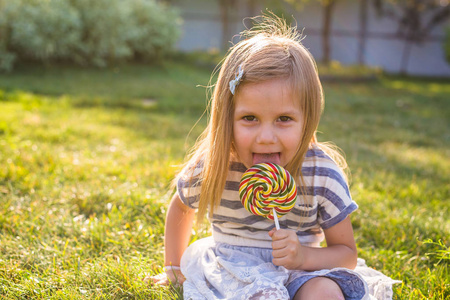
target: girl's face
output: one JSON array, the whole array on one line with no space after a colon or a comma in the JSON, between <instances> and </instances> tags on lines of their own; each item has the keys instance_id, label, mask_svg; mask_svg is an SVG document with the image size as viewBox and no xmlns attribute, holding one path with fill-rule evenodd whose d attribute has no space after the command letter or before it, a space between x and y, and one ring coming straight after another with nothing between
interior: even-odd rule
<instances>
[{"instance_id":1,"label":"girl's face","mask_svg":"<svg viewBox=\"0 0 450 300\"><path fill-rule=\"evenodd\" d=\"M275 163L285 167L293 158L297 150L301 140L303 123L303 115L298 102L285 79L275 79L259 83L246 84L240 87L237 91L235 98L235 106L233 130L234 147L241 162L248 168L255 164L265 162Z\"/></svg>"}]
</instances>

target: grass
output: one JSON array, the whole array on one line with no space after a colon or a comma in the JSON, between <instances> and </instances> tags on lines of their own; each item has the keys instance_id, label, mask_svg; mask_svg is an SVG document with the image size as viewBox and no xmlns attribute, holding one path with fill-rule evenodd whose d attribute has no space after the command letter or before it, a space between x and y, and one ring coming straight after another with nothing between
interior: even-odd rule
<instances>
[{"instance_id":1,"label":"grass","mask_svg":"<svg viewBox=\"0 0 450 300\"><path fill-rule=\"evenodd\" d=\"M133 65L97 70L64 66L56 67L24 66L17 68L13 73L0 75L0 267L0 297L7 299L173 299L181 299L180 290L148 286L141 281L145 274L159 273L163 260L164 215L172 192L170 182L182 161L186 151L205 125L204 119L190 131L206 105L205 88L195 86L208 84L210 70L177 62L152 67ZM381 77L375 81L363 83L325 83L327 105L320 128L319 140L332 140L345 151L352 174L351 192L361 208L352 216L359 253L368 265L403 283L394 287L395 299L447 299L450 295L449 254L450 234L450 159L450 85L440 81L395 77ZM205 236L207 232L194 232L193 239Z\"/></svg>"}]
</instances>

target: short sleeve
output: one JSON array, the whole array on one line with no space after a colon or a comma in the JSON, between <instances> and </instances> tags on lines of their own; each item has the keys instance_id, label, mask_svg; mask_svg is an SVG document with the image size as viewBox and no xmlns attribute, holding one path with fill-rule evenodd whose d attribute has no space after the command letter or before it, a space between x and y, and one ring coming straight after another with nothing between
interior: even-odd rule
<instances>
[{"instance_id":1,"label":"short sleeve","mask_svg":"<svg viewBox=\"0 0 450 300\"><path fill-rule=\"evenodd\" d=\"M337 224L345 219L349 215L358 208L357 204L352 200L348 186L348 185L340 169L332 161L325 167L321 168L321 179L323 182L318 189L318 194L320 195L318 198L318 222L323 229L329 228Z\"/></svg>"},{"instance_id":2,"label":"short sleeve","mask_svg":"<svg viewBox=\"0 0 450 300\"><path fill-rule=\"evenodd\" d=\"M180 198L182 202L190 208L197 209L199 205L199 198L201 187L200 175L203 169L203 164L199 162L192 171L192 165L186 166L180 173L178 177L177 184L177 191Z\"/></svg>"}]
</instances>

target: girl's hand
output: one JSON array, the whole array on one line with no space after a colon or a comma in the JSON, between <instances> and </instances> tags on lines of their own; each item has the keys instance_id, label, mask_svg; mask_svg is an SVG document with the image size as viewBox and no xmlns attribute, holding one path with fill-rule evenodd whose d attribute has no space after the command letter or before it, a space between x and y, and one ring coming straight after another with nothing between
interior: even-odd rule
<instances>
[{"instance_id":1,"label":"girl's hand","mask_svg":"<svg viewBox=\"0 0 450 300\"><path fill-rule=\"evenodd\" d=\"M306 261L304 248L303 248L298 239L296 232L292 230L285 229L281 229L277 230L274 227L269 233L269 235L272 239L272 246L273 264L278 266L282 266L290 270L301 270L304 263Z\"/></svg>"},{"instance_id":2,"label":"girl's hand","mask_svg":"<svg viewBox=\"0 0 450 300\"><path fill-rule=\"evenodd\" d=\"M152 284L160 285L164 286L173 285L182 285L185 280L185 278L181 272L180 270L168 270L164 272L153 276L147 276L144 278L144 282Z\"/></svg>"}]
</instances>

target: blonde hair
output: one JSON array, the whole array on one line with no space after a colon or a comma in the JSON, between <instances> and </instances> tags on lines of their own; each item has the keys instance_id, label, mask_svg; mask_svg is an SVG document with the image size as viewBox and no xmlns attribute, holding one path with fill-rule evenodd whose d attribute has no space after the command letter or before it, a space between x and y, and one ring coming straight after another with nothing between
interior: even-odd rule
<instances>
[{"instance_id":1,"label":"blonde hair","mask_svg":"<svg viewBox=\"0 0 450 300\"><path fill-rule=\"evenodd\" d=\"M232 139L235 99L229 88L230 81L234 80L240 66L244 72L235 93L239 93L239 89L247 84L258 83L274 79L286 79L299 101L304 118L303 133L295 157L284 167L294 176L304 196L304 183L301 167L308 149L314 144L318 146L338 162L343 162L345 167L345 161L339 152L325 144L317 143L316 132L324 106L322 86L319 79L316 64L311 54L301 43L301 35L296 28L288 26L284 20L270 14L255 19L258 23L252 28L241 33L243 39L231 48L222 64L210 103L210 118L206 128L192 149L189 157L190 175L192 181L195 167L199 164L203 164L203 171L195 178L201 182L201 188L197 218L197 224L201 224L207 211L212 214L215 208L220 204L221 196L225 186L231 155L234 151Z\"/></svg>"}]
</instances>

